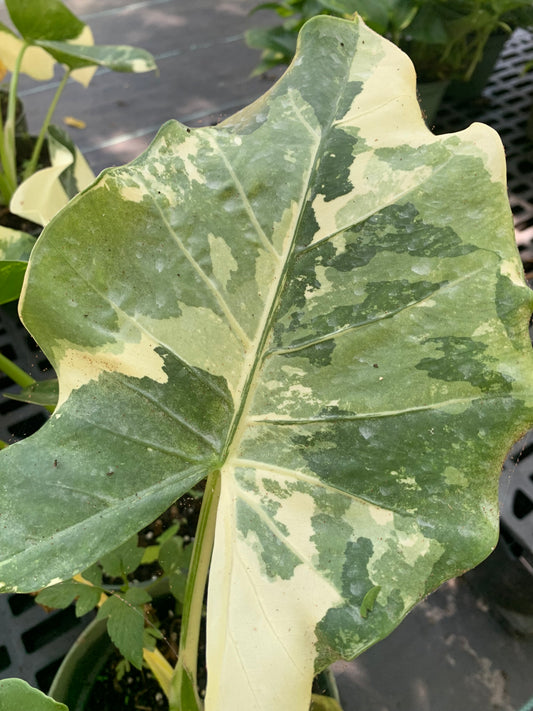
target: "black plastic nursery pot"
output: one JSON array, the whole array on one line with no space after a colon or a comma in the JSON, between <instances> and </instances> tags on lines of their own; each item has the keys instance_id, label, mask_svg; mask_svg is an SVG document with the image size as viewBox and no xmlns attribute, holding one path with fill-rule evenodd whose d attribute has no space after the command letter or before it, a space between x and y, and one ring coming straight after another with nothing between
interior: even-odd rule
<instances>
[{"instance_id":1,"label":"black plastic nursery pot","mask_svg":"<svg viewBox=\"0 0 533 711\"><path fill-rule=\"evenodd\" d=\"M50 687L49 694L56 700L66 704L70 711L85 711L92 690L98 676L112 654L113 650L108 634L105 620L93 620L78 638L64 659Z\"/></svg>"}]
</instances>

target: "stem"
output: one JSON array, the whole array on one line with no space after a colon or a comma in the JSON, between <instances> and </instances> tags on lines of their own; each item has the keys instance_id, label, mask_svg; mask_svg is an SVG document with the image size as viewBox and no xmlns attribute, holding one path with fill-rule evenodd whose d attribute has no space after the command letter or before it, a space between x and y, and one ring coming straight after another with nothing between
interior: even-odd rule
<instances>
[{"instance_id":1,"label":"stem","mask_svg":"<svg viewBox=\"0 0 533 711\"><path fill-rule=\"evenodd\" d=\"M191 685L198 710L202 707L198 696L197 685L197 669L200 628L202 619L204 595L209 569L214 539L221 479L219 469L208 476L195 538L190 568L184 597L178 661L172 680L171 689L170 709L181 709L181 699L191 693Z\"/></svg>"},{"instance_id":2,"label":"stem","mask_svg":"<svg viewBox=\"0 0 533 711\"><path fill-rule=\"evenodd\" d=\"M36 383L36 381L23 370L2 354L0 352L0 371L3 371L10 379L23 388L28 387Z\"/></svg>"},{"instance_id":3,"label":"stem","mask_svg":"<svg viewBox=\"0 0 533 711\"><path fill-rule=\"evenodd\" d=\"M0 192L3 204L8 206L11 198L11 192L8 181L4 173L0 171ZM2 136L2 129L0 124L0 136ZM0 156L0 165L3 165L2 159ZM0 146L3 142L0 137Z\"/></svg>"},{"instance_id":4,"label":"stem","mask_svg":"<svg viewBox=\"0 0 533 711\"><path fill-rule=\"evenodd\" d=\"M5 175L5 167L7 160L4 143L4 124L1 107L0 108L0 191L4 204L8 205L11 197L10 192L8 179Z\"/></svg>"},{"instance_id":5,"label":"stem","mask_svg":"<svg viewBox=\"0 0 533 711\"><path fill-rule=\"evenodd\" d=\"M45 137L54 112L60 97L65 87L71 72L71 69L66 69L48 110L33 150L31 158L24 170L23 176L23 180L27 179L35 172Z\"/></svg>"},{"instance_id":6,"label":"stem","mask_svg":"<svg viewBox=\"0 0 533 711\"><path fill-rule=\"evenodd\" d=\"M17 185L15 129L18 81L22 62L25 52L28 47L28 43L24 42L18 55L14 66L10 83L7 109L6 122L3 128L3 152L1 156L6 178L11 194L15 191Z\"/></svg>"}]
</instances>

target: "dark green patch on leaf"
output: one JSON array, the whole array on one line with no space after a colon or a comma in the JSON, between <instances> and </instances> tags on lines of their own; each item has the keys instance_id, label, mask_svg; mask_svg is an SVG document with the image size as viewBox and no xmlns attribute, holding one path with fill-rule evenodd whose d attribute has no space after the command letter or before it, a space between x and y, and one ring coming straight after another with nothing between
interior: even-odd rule
<instances>
[{"instance_id":1,"label":"dark green patch on leaf","mask_svg":"<svg viewBox=\"0 0 533 711\"><path fill-rule=\"evenodd\" d=\"M368 264L379 252L387 251L399 254L407 254L414 257L435 257L442 258L463 256L476 250L474 245L463 244L456 232L450 227L441 227L425 223L415 206L409 203L388 206L370 217L362 223L344 233L350 239L344 252L329 258L325 256L324 265L331 266L341 271L349 271Z\"/></svg>"},{"instance_id":2,"label":"dark green patch on leaf","mask_svg":"<svg viewBox=\"0 0 533 711\"><path fill-rule=\"evenodd\" d=\"M286 547L285 538L289 533L286 526L277 521L273 521L268 525L269 518L261 516L241 500L237 500L237 527L242 537L246 539L249 533L248 543L256 552L263 563L266 574L273 579L280 578L287 581L292 578L295 569L302 561Z\"/></svg>"},{"instance_id":3,"label":"dark green patch on leaf","mask_svg":"<svg viewBox=\"0 0 533 711\"><path fill-rule=\"evenodd\" d=\"M496 370L497 360L486 353L488 347L485 343L466 337L450 337L443 337L426 339L423 343L435 343L436 349L442 352L442 356L435 358L423 358L415 367L428 373L430 377L445 381L466 381L485 392L492 392L509 393L512 389L512 383L509 378Z\"/></svg>"},{"instance_id":4,"label":"dark green patch on leaf","mask_svg":"<svg viewBox=\"0 0 533 711\"><path fill-rule=\"evenodd\" d=\"M317 174L315 192L324 195L325 203L350 192L354 187L349 180L350 170L353 160L354 149L357 139L342 129L333 129L324 148L324 156L321 160Z\"/></svg>"}]
</instances>

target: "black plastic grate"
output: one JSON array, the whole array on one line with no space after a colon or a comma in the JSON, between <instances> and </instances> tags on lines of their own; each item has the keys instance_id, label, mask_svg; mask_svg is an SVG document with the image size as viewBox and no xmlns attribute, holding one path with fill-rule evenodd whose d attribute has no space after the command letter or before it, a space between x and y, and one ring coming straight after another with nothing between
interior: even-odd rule
<instances>
[{"instance_id":1,"label":"black plastic grate","mask_svg":"<svg viewBox=\"0 0 533 711\"><path fill-rule=\"evenodd\" d=\"M44 691L48 690L54 675L67 651L94 615L90 614L81 619L77 619L72 608L49 612L36 605L31 595L0 595L0 678L16 677L22 678Z\"/></svg>"},{"instance_id":2,"label":"black plastic grate","mask_svg":"<svg viewBox=\"0 0 533 711\"><path fill-rule=\"evenodd\" d=\"M500 480L500 509L502 526L506 533L505 540L509 547L511 555L528 566L533 566L533 429L514 446L504 465L502 476Z\"/></svg>"},{"instance_id":3,"label":"black plastic grate","mask_svg":"<svg viewBox=\"0 0 533 711\"><path fill-rule=\"evenodd\" d=\"M47 359L31 337L22 326L18 317L15 304L13 303L0 307L0 352L28 373L37 380L54 377L54 373ZM0 397L0 439L10 444L31 435L40 428L48 418L48 412L40 407ZM17 393L21 389L0 371L0 389L2 393Z\"/></svg>"}]
</instances>

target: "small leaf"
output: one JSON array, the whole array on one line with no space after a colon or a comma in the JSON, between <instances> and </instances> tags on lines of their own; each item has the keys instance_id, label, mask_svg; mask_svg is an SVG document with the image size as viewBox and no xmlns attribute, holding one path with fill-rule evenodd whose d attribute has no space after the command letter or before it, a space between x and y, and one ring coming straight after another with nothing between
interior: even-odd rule
<instances>
[{"instance_id":1,"label":"small leaf","mask_svg":"<svg viewBox=\"0 0 533 711\"><path fill-rule=\"evenodd\" d=\"M62 41L75 38L81 33L85 25L59 0L6 0L6 5L12 21L24 39L31 42L38 40L53 40Z\"/></svg>"},{"instance_id":2,"label":"small leaf","mask_svg":"<svg viewBox=\"0 0 533 711\"><path fill-rule=\"evenodd\" d=\"M149 595L143 591L132 587L127 593L119 595L115 594L108 598L98 611L97 619L107 619L107 627L110 638L123 656L138 669L142 668L144 633L144 617L142 605L151 599Z\"/></svg>"},{"instance_id":3,"label":"small leaf","mask_svg":"<svg viewBox=\"0 0 533 711\"><path fill-rule=\"evenodd\" d=\"M179 524L174 524L167 529L157 537L157 541L160 545L164 543L171 538L176 535L179 529Z\"/></svg>"},{"instance_id":4,"label":"small leaf","mask_svg":"<svg viewBox=\"0 0 533 711\"><path fill-rule=\"evenodd\" d=\"M26 682L20 679L2 679L0 682L0 707L1 711L68 711L68 709L64 704L57 702L40 691L32 687Z\"/></svg>"},{"instance_id":5,"label":"small leaf","mask_svg":"<svg viewBox=\"0 0 533 711\"><path fill-rule=\"evenodd\" d=\"M245 35L247 44L252 48L261 49L267 49L277 53L281 56L288 62L294 54L296 47L297 34L280 26L268 29L254 28L247 31Z\"/></svg>"},{"instance_id":6,"label":"small leaf","mask_svg":"<svg viewBox=\"0 0 533 711\"><path fill-rule=\"evenodd\" d=\"M127 660L123 658L117 664L115 668L115 676L118 682L123 678L126 673L129 673L131 666Z\"/></svg>"},{"instance_id":7,"label":"small leaf","mask_svg":"<svg viewBox=\"0 0 533 711\"><path fill-rule=\"evenodd\" d=\"M155 650L156 640L160 640L164 638L164 636L160 630L155 627L147 626L144 630L144 635L143 648L151 651Z\"/></svg>"},{"instance_id":8,"label":"small leaf","mask_svg":"<svg viewBox=\"0 0 533 711\"><path fill-rule=\"evenodd\" d=\"M83 589L80 589L76 602L75 611L77 617L82 617L96 607L97 607L102 597L103 592L101 588L98 588L91 585L83 585Z\"/></svg>"},{"instance_id":9,"label":"small leaf","mask_svg":"<svg viewBox=\"0 0 533 711\"><path fill-rule=\"evenodd\" d=\"M142 560L144 551L138 544L137 536L134 536L111 552L100 559L100 563L105 573L112 577L123 577L134 571L140 564Z\"/></svg>"},{"instance_id":10,"label":"small leaf","mask_svg":"<svg viewBox=\"0 0 533 711\"><path fill-rule=\"evenodd\" d=\"M66 65L72 69L95 66L102 66L118 72L126 72L141 73L155 70L157 66L153 57L148 51L125 45L98 45L88 46L78 45L66 42L38 41L37 45L43 48L59 62Z\"/></svg>"},{"instance_id":11,"label":"small leaf","mask_svg":"<svg viewBox=\"0 0 533 711\"><path fill-rule=\"evenodd\" d=\"M76 615L80 617L95 608L99 603L102 592L101 588L71 580L62 582L44 589L40 591L36 598L36 602L41 605L52 608L60 609L64 609L70 605L76 600Z\"/></svg>"},{"instance_id":12,"label":"small leaf","mask_svg":"<svg viewBox=\"0 0 533 711\"><path fill-rule=\"evenodd\" d=\"M41 605L52 608L63 609L69 606L75 600L79 593L79 588L83 587L87 587L80 583L73 581L66 581L50 586L39 592L36 598L36 602Z\"/></svg>"},{"instance_id":13,"label":"small leaf","mask_svg":"<svg viewBox=\"0 0 533 711\"><path fill-rule=\"evenodd\" d=\"M151 545L143 548L143 556L141 562L142 565L149 564L156 562L158 559L160 547L159 545Z\"/></svg>"},{"instance_id":14,"label":"small leaf","mask_svg":"<svg viewBox=\"0 0 533 711\"><path fill-rule=\"evenodd\" d=\"M192 547L191 545L184 546L182 537L175 536L170 539L166 540L161 546L159 557L160 564L164 571L168 574L187 567L189 565Z\"/></svg>"},{"instance_id":15,"label":"small leaf","mask_svg":"<svg viewBox=\"0 0 533 711\"><path fill-rule=\"evenodd\" d=\"M95 176L80 151L76 148L67 134L56 126L50 126L48 133L48 147L51 165L36 172L20 184L10 201L10 209L13 213L42 225L47 224L68 201L92 182Z\"/></svg>"}]
</instances>

